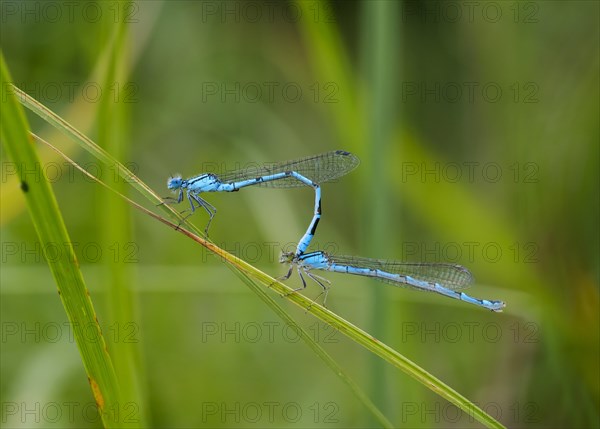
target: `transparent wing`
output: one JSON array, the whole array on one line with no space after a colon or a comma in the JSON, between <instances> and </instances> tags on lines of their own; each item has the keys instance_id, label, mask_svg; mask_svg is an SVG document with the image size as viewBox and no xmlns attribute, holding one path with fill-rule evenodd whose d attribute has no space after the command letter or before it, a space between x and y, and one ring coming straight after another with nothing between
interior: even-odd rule
<instances>
[{"instance_id":1,"label":"transparent wing","mask_svg":"<svg viewBox=\"0 0 600 429\"><path fill-rule=\"evenodd\" d=\"M366 268L376 270L381 270L389 273L413 277L413 278L432 283L437 283L452 290L462 289L470 286L473 281L473 277L469 270L462 266L453 264L437 263L414 263L382 260L352 256L336 256L328 255L329 261L336 264L350 266L358 268ZM378 280L398 286L401 285L411 288L410 285L404 284L374 275L372 276Z\"/></svg>"},{"instance_id":2,"label":"transparent wing","mask_svg":"<svg viewBox=\"0 0 600 429\"><path fill-rule=\"evenodd\" d=\"M294 171L307 178L317 183L331 182L348 173L358 166L360 161L357 157L350 153L342 150L337 150L296 160L273 163L268 163L258 166L250 166L246 168L234 171L225 172L215 175L224 183L230 183L283 172ZM292 177L273 181L260 183L256 186L267 187L296 187L305 186L303 183Z\"/></svg>"}]
</instances>

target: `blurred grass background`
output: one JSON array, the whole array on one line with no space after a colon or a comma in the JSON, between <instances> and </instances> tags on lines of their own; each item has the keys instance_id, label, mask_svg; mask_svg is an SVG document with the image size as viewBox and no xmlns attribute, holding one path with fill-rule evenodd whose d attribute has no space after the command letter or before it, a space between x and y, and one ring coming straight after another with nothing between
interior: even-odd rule
<instances>
[{"instance_id":1,"label":"blurred grass background","mask_svg":"<svg viewBox=\"0 0 600 429\"><path fill-rule=\"evenodd\" d=\"M507 301L507 311L498 315L440 297L394 289L372 281L327 275L335 283L328 299L330 308L382 339L511 427L599 427L599 267L598 4L594 2L405 2L301 3L239 2L3 2L2 7L2 49L15 84L81 129L166 196L166 177L241 166L248 162L278 161L341 148L357 153L363 164L349 176L323 187L323 219L311 248L372 257L461 263L472 270L478 282L471 295ZM48 154L46 171L53 184L127 397L132 398L120 411L143 426L204 427L370 427L376 423L342 382L216 259L180 236L123 206L122 202ZM3 427L97 427L101 424L89 407L93 400L67 321L20 194L10 161L2 152L1 390ZM277 263L280 247L291 246L304 232L312 210L312 191L247 189L237 194L206 196L218 209L210 237L221 246L274 275L286 270ZM282 302L371 395L384 412L399 427L474 427L479 425L405 375L380 362L337 333ZM116 186L115 175L29 114L32 129ZM207 216L198 212L193 221L203 228Z\"/></svg>"}]
</instances>

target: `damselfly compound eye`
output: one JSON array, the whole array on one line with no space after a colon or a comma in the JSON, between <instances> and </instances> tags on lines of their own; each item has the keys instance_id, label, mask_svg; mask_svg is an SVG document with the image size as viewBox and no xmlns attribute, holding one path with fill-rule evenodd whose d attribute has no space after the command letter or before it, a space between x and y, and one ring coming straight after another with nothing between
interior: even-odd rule
<instances>
[{"instance_id":1,"label":"damselfly compound eye","mask_svg":"<svg viewBox=\"0 0 600 429\"><path fill-rule=\"evenodd\" d=\"M181 187L182 183L182 178L178 176L170 178L169 179L167 183L168 189L175 190L173 189L178 189Z\"/></svg>"}]
</instances>

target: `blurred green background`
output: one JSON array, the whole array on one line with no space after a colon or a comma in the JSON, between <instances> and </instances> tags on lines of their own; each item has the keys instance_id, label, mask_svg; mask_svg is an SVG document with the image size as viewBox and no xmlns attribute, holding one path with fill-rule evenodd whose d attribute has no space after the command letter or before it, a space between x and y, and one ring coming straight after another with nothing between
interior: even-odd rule
<instances>
[{"instance_id":1,"label":"blurred green background","mask_svg":"<svg viewBox=\"0 0 600 429\"><path fill-rule=\"evenodd\" d=\"M458 263L469 267L477 281L472 296L507 301L505 313L496 314L442 297L398 289L365 279L325 274L333 282L328 307L412 359L509 427L599 427L599 350L599 5L589 1L483 2L248 2L228 1L66 2L2 1L2 50L16 85L85 132L162 195L167 196L166 179L176 172L185 176L258 162L286 160L336 149L350 150L362 160L360 167L342 180L323 186L323 217L311 249L389 259ZM145 427L374 427L378 424L350 391L216 256L136 211L47 151L40 148L93 300L128 401L119 411L124 422ZM92 396L70 328L22 198L11 161L2 153L1 387L2 427L100 427ZM293 246L307 226L312 212L312 190L247 189L235 194L215 194L204 197L219 209L210 231L215 243L276 277L287 269L277 263L280 249ZM478 423L418 383L282 299L281 304L332 354L397 427L479 427ZM31 127L112 186L133 195L109 170L28 112ZM202 229L208 217L199 211L192 220ZM311 284L305 293L316 298L319 288Z\"/></svg>"}]
</instances>

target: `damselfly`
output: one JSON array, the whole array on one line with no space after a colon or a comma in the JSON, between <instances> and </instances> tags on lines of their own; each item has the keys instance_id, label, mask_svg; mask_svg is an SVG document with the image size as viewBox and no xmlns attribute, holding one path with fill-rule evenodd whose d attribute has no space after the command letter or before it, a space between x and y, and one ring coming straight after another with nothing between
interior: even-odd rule
<instances>
[{"instance_id":1,"label":"damselfly","mask_svg":"<svg viewBox=\"0 0 600 429\"><path fill-rule=\"evenodd\" d=\"M432 292L483 307L499 313L505 306L505 302L473 298L458 290L468 287L473 281L472 274L465 268L459 265L439 263L411 263L382 260L350 256L333 256L321 251L316 251L298 256L290 252L283 253L279 262L291 264L289 271L282 279L288 279L291 275L295 265L302 281L303 287L294 290L303 290L306 286L303 273L320 285L325 293L324 304L326 300L329 287L330 281L311 272L311 270L320 270L371 277L398 287L406 287L419 290Z\"/></svg>"},{"instance_id":2,"label":"damselfly","mask_svg":"<svg viewBox=\"0 0 600 429\"><path fill-rule=\"evenodd\" d=\"M221 174L205 173L186 179L179 176L169 178L167 185L170 190L178 191L177 203L182 202L185 190L193 214L196 208L195 203L206 210L210 218L205 229L206 236L210 225L217 209L199 196L204 192L235 192L242 188L255 185L264 187L281 188L287 188L303 186L309 186L315 189L315 201L313 218L306 232L297 245L296 255L302 255L308 247L316 231L317 225L321 217L321 193L320 184L326 182L334 180L350 172L359 164L359 160L353 154L341 150L337 150L301 159L250 167Z\"/></svg>"}]
</instances>

